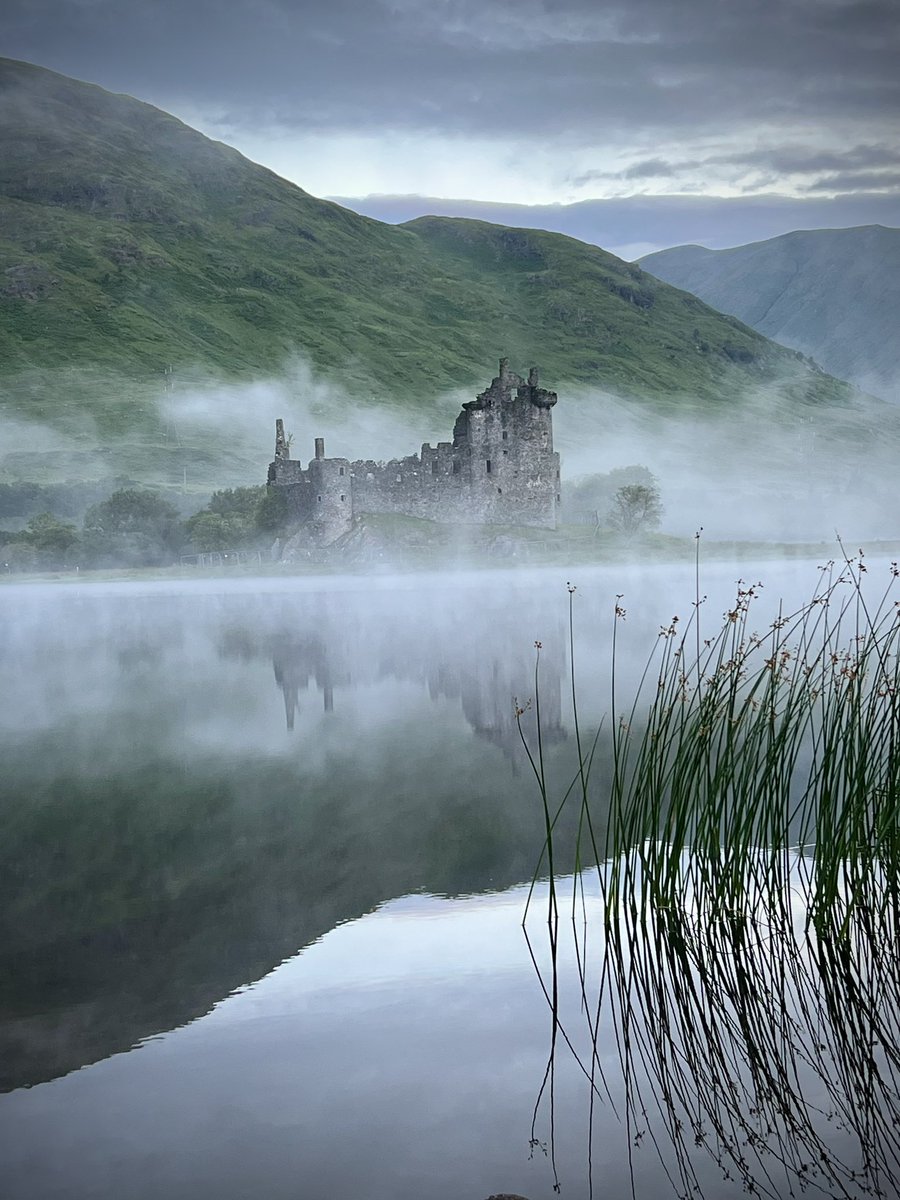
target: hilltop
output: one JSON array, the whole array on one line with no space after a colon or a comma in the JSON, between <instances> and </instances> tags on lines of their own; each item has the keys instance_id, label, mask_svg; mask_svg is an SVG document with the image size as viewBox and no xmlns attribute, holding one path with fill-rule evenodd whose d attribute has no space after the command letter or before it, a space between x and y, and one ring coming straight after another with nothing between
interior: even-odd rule
<instances>
[{"instance_id":1,"label":"hilltop","mask_svg":"<svg viewBox=\"0 0 900 1200\"><path fill-rule=\"evenodd\" d=\"M746 391L768 390L787 420L808 407L848 409L855 404L852 390L738 321L594 246L555 234L448 218L421 218L395 228L316 198L148 104L20 62L0 59L0 405L5 416L77 433L88 475L97 468L93 450L115 455L104 469L179 477L186 452L206 454L207 475L248 472L249 465L222 427L217 445L171 447L156 407L166 377L245 382L275 375L296 355L325 378L338 380L351 403L391 403L409 412L431 406L447 389L482 387L501 354L524 366L537 361L555 388L581 384L658 407L729 408Z\"/></svg>"},{"instance_id":2,"label":"hilltop","mask_svg":"<svg viewBox=\"0 0 900 1200\"><path fill-rule=\"evenodd\" d=\"M851 228L797 231L779 237L726 250L710 250L696 245L680 246L641 258L641 266L662 280L694 293L721 311L734 315L766 336L814 357L826 370L876 394L896 400L900 383L900 345L897 338L897 313L900 309L900 229L874 225Z\"/></svg>"}]
</instances>

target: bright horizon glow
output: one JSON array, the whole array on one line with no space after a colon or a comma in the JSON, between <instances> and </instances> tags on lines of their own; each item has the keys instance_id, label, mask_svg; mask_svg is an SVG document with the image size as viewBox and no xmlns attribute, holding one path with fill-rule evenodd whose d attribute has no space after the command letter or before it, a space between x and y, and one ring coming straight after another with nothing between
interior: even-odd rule
<instances>
[{"instance_id":1,"label":"bright horizon glow","mask_svg":"<svg viewBox=\"0 0 900 1200\"><path fill-rule=\"evenodd\" d=\"M561 206L591 199L621 199L645 196L748 198L772 193L799 200L840 195L840 188L828 188L829 171L825 167L817 174L779 173L740 159L762 153L775 132L754 127L726 140L709 138L665 146L662 160L658 143L648 137L617 146L611 139L605 145L579 144L570 139L535 142L523 139L506 141L439 133L404 133L388 130L365 133L338 131L306 135L273 120L251 128L207 109L187 103L170 107L169 112L209 137L222 142L313 195L364 198L417 195L478 202ZM778 129L777 140L801 142L809 154L828 151L825 138L806 128L787 126ZM886 131L872 130L872 142Z\"/></svg>"}]
</instances>

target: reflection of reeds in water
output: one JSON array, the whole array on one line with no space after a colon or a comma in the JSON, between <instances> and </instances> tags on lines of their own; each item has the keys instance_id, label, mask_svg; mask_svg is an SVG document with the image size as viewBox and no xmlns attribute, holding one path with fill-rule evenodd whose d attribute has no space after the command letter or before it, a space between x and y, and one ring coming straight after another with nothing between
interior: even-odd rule
<instances>
[{"instance_id":1,"label":"reflection of reeds in water","mask_svg":"<svg viewBox=\"0 0 900 1200\"><path fill-rule=\"evenodd\" d=\"M588 748L576 737L578 762L568 794L555 803L548 794L539 745L526 747L542 796L547 830L550 956L542 981L552 1014L552 1052L535 1112L534 1143L549 1110L548 1153L554 1150L553 1110L556 1048L566 1042L585 1074L592 1129L596 1105L610 1102L623 1123L629 1150L653 1144L675 1195L697 1195L701 1189L700 1161L708 1155L737 1190L779 1197L806 1191L832 1196L897 1195L900 1178L900 904L898 900L900 857L900 608L891 597L897 564L886 589L870 602L863 555L823 569L820 587L809 603L754 634L750 622L758 586L739 584L735 604L712 639L701 636L701 596L683 633L676 620L663 629L637 694L622 717L613 673L612 771L599 796L590 775L597 741ZM570 801L582 804L570 923L582 1027L562 1015L572 998L560 995L560 880L553 879L556 815ZM601 1071L600 1044L616 1046L621 1080ZM606 827L601 839L595 834L601 805ZM625 618L618 598L615 624Z\"/></svg>"}]
</instances>

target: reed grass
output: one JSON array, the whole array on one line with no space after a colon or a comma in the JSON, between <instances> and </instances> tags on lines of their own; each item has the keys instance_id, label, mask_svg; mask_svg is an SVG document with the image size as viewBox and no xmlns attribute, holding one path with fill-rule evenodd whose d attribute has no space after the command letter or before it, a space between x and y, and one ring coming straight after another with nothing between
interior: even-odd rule
<instances>
[{"instance_id":1,"label":"reed grass","mask_svg":"<svg viewBox=\"0 0 900 1200\"><path fill-rule=\"evenodd\" d=\"M753 631L760 585L741 582L718 630L704 636L698 541L697 584L691 618L663 626L635 693L623 704L616 668L624 602L617 596L613 621L611 773L598 782L593 771L599 734L587 739L580 728L574 655L573 586L569 592L571 686L577 760L569 787L557 805L549 797L538 734L537 753L523 740L541 792L547 837L540 865L549 871L550 978L541 978L550 1009L552 1034L547 1073L535 1107L534 1145L544 1102L549 1099L553 1153L553 1081L558 1043L568 1045L587 1079L591 1128L596 1107L618 1094L629 1157L652 1144L675 1195L700 1194L699 1157L710 1156L728 1187L776 1198L805 1191L844 1197L900 1194L900 687L900 602L894 598L899 565L891 563L884 586L874 586L863 553L824 565L810 600ZM570 1029L560 1017L560 882L553 877L559 812L571 801L580 804L570 918L583 1029ZM617 1046L620 1079L603 1074L599 1044ZM586 878L600 900L591 913L585 898Z\"/></svg>"}]
</instances>

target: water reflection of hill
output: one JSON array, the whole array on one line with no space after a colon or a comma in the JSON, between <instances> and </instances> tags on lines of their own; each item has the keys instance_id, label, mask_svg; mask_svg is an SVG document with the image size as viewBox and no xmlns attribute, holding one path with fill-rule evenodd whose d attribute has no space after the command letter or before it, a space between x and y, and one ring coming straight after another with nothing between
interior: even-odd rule
<instances>
[{"instance_id":1,"label":"water reflection of hill","mask_svg":"<svg viewBox=\"0 0 900 1200\"><path fill-rule=\"evenodd\" d=\"M512 698L533 694L533 638L541 636L545 726L563 738L559 681L565 666L558 622L544 620L539 605L520 598L512 623L487 596L473 607L437 603L430 611L397 603L396 597L317 596L283 598L79 600L78 621L62 620L58 600L24 614L3 656L19 700L18 725L0 739L4 765L0 795L5 834L0 853L2 944L0 951L0 1087L5 1090L53 1078L192 1019L338 924L413 890L452 894L502 887L530 877L543 836L537 797L513 770L515 738ZM291 734L273 706L272 664Z\"/></svg>"}]
</instances>

